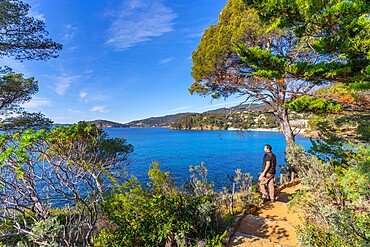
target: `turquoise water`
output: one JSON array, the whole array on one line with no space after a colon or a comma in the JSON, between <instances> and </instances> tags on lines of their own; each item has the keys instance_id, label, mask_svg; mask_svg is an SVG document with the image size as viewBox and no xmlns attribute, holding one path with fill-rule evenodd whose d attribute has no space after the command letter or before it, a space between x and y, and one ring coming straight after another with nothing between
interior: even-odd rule
<instances>
[{"instance_id":1,"label":"turquoise water","mask_svg":"<svg viewBox=\"0 0 370 247\"><path fill-rule=\"evenodd\" d=\"M164 128L105 128L110 137L122 137L126 138L127 142L134 146L134 153L130 155L129 162L128 171L142 182L148 181L147 173L150 166L153 161L158 161L162 171L170 172L178 184L188 181L190 176L189 167L191 165L195 166L204 162L208 172L208 180L215 180L217 187L229 182L227 175L234 175L237 168L249 173L256 179L258 173L261 169L264 144L270 144L273 148L273 152L277 155L278 166L284 164L285 140L282 133L272 132L242 131L206 131L184 130L171 130ZM306 138L296 138L297 143L307 148L310 146L310 140Z\"/></svg>"}]
</instances>

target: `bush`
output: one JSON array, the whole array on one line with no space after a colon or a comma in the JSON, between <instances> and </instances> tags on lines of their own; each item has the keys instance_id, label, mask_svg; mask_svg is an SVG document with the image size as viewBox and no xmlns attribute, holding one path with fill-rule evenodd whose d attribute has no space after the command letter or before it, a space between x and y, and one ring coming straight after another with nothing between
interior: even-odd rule
<instances>
[{"instance_id":1,"label":"bush","mask_svg":"<svg viewBox=\"0 0 370 247\"><path fill-rule=\"evenodd\" d=\"M115 225L115 229L107 230L102 231L95 240L97 246L162 246L168 241L175 243L179 246L193 245L202 239L212 238L217 235L212 225L212 219L214 212L214 207L211 196L180 193L178 189L174 188L174 184L169 173L164 173L160 171L158 163L154 163L148 173L151 180L149 189L143 188L140 184L134 181L126 184L117 191L111 193L104 204L105 212Z\"/></svg>"},{"instance_id":2,"label":"bush","mask_svg":"<svg viewBox=\"0 0 370 247\"><path fill-rule=\"evenodd\" d=\"M122 138L110 139L104 131L92 124L83 122L66 127L58 127L49 131L41 130L37 132L31 129L23 131L0 135L0 187L2 191L0 198L1 205L0 218L1 225L0 232L0 239L9 240L11 245L24 243L28 246L47 245L72 245L84 246L93 244L93 237L97 221L100 215L99 206L102 200L103 193L107 191L110 185L116 182L116 170L124 166L127 157L132 151L132 147Z\"/></svg>"},{"instance_id":3,"label":"bush","mask_svg":"<svg viewBox=\"0 0 370 247\"><path fill-rule=\"evenodd\" d=\"M306 224L298 230L298 236L299 240L303 245L312 246L369 246L370 242L370 185L369 170L368 166L370 157L369 154L369 149L360 145L356 146L351 145L353 148L350 153L345 153L346 163L341 166L337 161L333 163L321 161L318 157L313 155L307 156L302 148L298 147L289 150L287 160L295 164L299 171L302 182L307 188L297 195L294 200L296 204L300 205L306 216Z\"/></svg>"}]
</instances>

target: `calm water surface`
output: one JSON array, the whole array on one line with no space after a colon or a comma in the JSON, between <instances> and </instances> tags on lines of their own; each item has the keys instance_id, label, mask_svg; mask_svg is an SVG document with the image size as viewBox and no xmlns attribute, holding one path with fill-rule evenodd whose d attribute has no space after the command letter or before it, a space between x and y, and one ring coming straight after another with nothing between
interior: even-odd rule
<instances>
[{"instance_id":1,"label":"calm water surface","mask_svg":"<svg viewBox=\"0 0 370 247\"><path fill-rule=\"evenodd\" d=\"M171 130L164 128L105 128L110 137L122 137L126 138L127 142L134 146L134 153L130 155L129 162L128 171L135 176L142 182L148 181L147 173L150 166L153 161L158 161L162 171L171 172L174 179L180 184L188 180L190 175L189 168L190 165L198 165L204 162L209 174L208 176L209 180L215 180L217 187L229 182L226 174L234 175L237 168L252 175L254 180L261 169L264 144L270 144L273 148L273 152L277 155L278 166L284 164L285 140L282 133L272 132L242 131L206 131L184 130ZM308 138L296 138L297 143L307 148L311 145Z\"/></svg>"}]
</instances>

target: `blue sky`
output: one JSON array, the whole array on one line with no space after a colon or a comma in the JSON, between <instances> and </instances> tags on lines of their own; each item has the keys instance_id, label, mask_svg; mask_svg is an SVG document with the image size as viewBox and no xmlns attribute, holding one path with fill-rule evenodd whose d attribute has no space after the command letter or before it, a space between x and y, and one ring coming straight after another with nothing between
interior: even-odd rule
<instances>
[{"instance_id":1,"label":"blue sky","mask_svg":"<svg viewBox=\"0 0 370 247\"><path fill-rule=\"evenodd\" d=\"M46 0L26 0L31 6L30 15L45 21L50 37L55 41L63 44L63 50L59 52L59 58L46 61L15 61L10 58L3 58L0 62L13 68L15 72L24 73L26 77L33 76L39 81L39 92L23 107L32 112L41 112L56 123L73 123L83 120L104 119L122 123L140 119L184 112L202 112L220 107L236 105L242 99L213 100L209 97L190 95L188 89L193 80L190 74L192 65L191 54L196 48L205 29L217 22L218 15L225 5L226 0L112 0L108 1L94 0L87 1L65 0L54 1Z\"/></svg>"}]
</instances>

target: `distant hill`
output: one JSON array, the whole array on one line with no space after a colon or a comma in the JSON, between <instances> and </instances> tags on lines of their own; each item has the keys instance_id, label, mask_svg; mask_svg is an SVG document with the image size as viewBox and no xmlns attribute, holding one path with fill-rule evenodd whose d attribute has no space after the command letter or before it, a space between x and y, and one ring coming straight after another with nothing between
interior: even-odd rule
<instances>
[{"instance_id":1,"label":"distant hill","mask_svg":"<svg viewBox=\"0 0 370 247\"><path fill-rule=\"evenodd\" d=\"M262 110L266 108L267 106L264 104L241 104L243 105L238 105L233 107L225 108L220 108L213 110L211 110L204 113L218 113L227 114L233 112L249 110Z\"/></svg>"},{"instance_id":2,"label":"distant hill","mask_svg":"<svg viewBox=\"0 0 370 247\"><path fill-rule=\"evenodd\" d=\"M128 123L124 124L127 125L129 127L167 127L171 125L172 123L176 121L181 117L189 115L194 113L177 113L179 114L168 115L160 117L152 117L140 120L132 121Z\"/></svg>"},{"instance_id":3,"label":"distant hill","mask_svg":"<svg viewBox=\"0 0 370 247\"><path fill-rule=\"evenodd\" d=\"M95 121L90 121L93 122L96 126L100 127L105 128L115 128L130 127L126 124L123 124L111 121L105 120L93 120Z\"/></svg>"},{"instance_id":4,"label":"distant hill","mask_svg":"<svg viewBox=\"0 0 370 247\"><path fill-rule=\"evenodd\" d=\"M140 120L137 120L122 124L123 123L119 123L105 120L97 120L93 121L97 126L105 128L110 128L133 127L168 127L175 122L181 117L187 116L196 113L188 112L186 113L181 113L169 115L158 117L152 117ZM220 113L227 114L233 112L243 111L247 109L252 110L263 110L266 106L262 104L243 104L234 107L226 108L220 108L213 110L208 111L204 113Z\"/></svg>"},{"instance_id":5,"label":"distant hill","mask_svg":"<svg viewBox=\"0 0 370 247\"><path fill-rule=\"evenodd\" d=\"M168 115L160 117L152 117L140 120L133 121L125 124L126 125L130 127L168 127L173 123L175 122L181 117L187 116L196 113L190 112L186 112L188 113L182 113L170 115ZM233 112L243 111L248 109L251 110L261 110L265 108L266 108L266 106L262 104L244 104L233 107L227 108L220 108L213 110L211 110L204 113L220 113L227 114Z\"/></svg>"}]
</instances>

